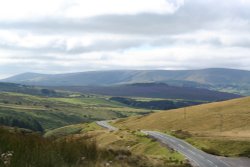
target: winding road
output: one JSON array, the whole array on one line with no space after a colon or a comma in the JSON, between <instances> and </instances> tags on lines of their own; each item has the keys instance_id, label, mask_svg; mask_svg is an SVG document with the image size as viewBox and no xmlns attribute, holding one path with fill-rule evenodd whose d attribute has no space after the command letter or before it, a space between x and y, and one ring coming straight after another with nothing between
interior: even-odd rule
<instances>
[{"instance_id":1,"label":"winding road","mask_svg":"<svg viewBox=\"0 0 250 167\"><path fill-rule=\"evenodd\" d=\"M107 122L109 121L97 121L96 123L100 126L107 129L111 131L116 131L119 129L117 128L112 126Z\"/></svg>"},{"instance_id":2,"label":"winding road","mask_svg":"<svg viewBox=\"0 0 250 167\"><path fill-rule=\"evenodd\" d=\"M248 166L239 166L231 165L227 163L225 158L220 158L216 156L206 153L200 150L199 150L188 143L184 141L169 135L162 133L154 131L145 131L147 130L143 131L142 132L164 144L173 149L184 155L192 164L195 167L250 167L250 165ZM120 129L111 126L108 122L109 121L98 121L96 123L104 128L108 129L112 131L116 131Z\"/></svg>"},{"instance_id":3,"label":"winding road","mask_svg":"<svg viewBox=\"0 0 250 167\"><path fill-rule=\"evenodd\" d=\"M169 135L164 134L159 132L151 131L141 131L148 135L156 139L162 143L167 145L173 149L179 152L185 156L186 156L186 158L190 160L194 166L203 167L231 167L230 165L223 161L219 159L215 156L208 154L202 151L197 149L191 145L184 141L176 138Z\"/></svg>"}]
</instances>

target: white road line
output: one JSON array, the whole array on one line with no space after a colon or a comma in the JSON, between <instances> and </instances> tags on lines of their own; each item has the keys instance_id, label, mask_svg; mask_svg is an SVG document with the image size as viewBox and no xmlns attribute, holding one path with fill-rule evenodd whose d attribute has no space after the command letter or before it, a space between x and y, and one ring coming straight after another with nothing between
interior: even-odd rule
<instances>
[{"instance_id":1,"label":"white road line","mask_svg":"<svg viewBox=\"0 0 250 167\"><path fill-rule=\"evenodd\" d=\"M231 165L230 165L217 157L218 156L214 156L214 157L224 164L229 167L231 167Z\"/></svg>"},{"instance_id":2,"label":"white road line","mask_svg":"<svg viewBox=\"0 0 250 167\"><path fill-rule=\"evenodd\" d=\"M184 149L185 147L180 144L177 145Z\"/></svg>"},{"instance_id":3,"label":"white road line","mask_svg":"<svg viewBox=\"0 0 250 167\"><path fill-rule=\"evenodd\" d=\"M207 160L209 163L214 164L212 161L208 160Z\"/></svg>"},{"instance_id":4,"label":"white road line","mask_svg":"<svg viewBox=\"0 0 250 167\"><path fill-rule=\"evenodd\" d=\"M197 166L197 167L201 167L199 163L195 160L193 159L188 155L183 152L181 153L189 159L189 160L194 162Z\"/></svg>"},{"instance_id":5,"label":"white road line","mask_svg":"<svg viewBox=\"0 0 250 167\"><path fill-rule=\"evenodd\" d=\"M190 152L194 155L198 155L196 153L191 150L187 150Z\"/></svg>"}]
</instances>

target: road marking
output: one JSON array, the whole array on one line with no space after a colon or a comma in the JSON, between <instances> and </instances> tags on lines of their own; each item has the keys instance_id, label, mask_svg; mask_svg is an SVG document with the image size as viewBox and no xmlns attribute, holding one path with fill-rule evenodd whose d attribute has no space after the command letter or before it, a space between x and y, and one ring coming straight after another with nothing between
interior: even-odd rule
<instances>
[{"instance_id":1,"label":"road marking","mask_svg":"<svg viewBox=\"0 0 250 167\"><path fill-rule=\"evenodd\" d=\"M213 161L207 160L209 163L215 167L219 167L212 162Z\"/></svg>"},{"instance_id":2,"label":"road marking","mask_svg":"<svg viewBox=\"0 0 250 167\"><path fill-rule=\"evenodd\" d=\"M195 160L193 159L189 156L183 152L182 153L183 155L187 157L190 161L194 161L192 162L194 163L198 166L196 167L201 167L199 163Z\"/></svg>"},{"instance_id":3,"label":"road marking","mask_svg":"<svg viewBox=\"0 0 250 167\"><path fill-rule=\"evenodd\" d=\"M187 150L190 152L194 155L198 155L196 153L191 150Z\"/></svg>"},{"instance_id":4,"label":"road marking","mask_svg":"<svg viewBox=\"0 0 250 167\"><path fill-rule=\"evenodd\" d=\"M231 165L230 165L222 160L223 159L220 159L216 156L214 156L215 158L224 164L229 167L231 167Z\"/></svg>"},{"instance_id":5,"label":"road marking","mask_svg":"<svg viewBox=\"0 0 250 167\"><path fill-rule=\"evenodd\" d=\"M177 145L184 149L185 147L180 144Z\"/></svg>"},{"instance_id":6,"label":"road marking","mask_svg":"<svg viewBox=\"0 0 250 167\"><path fill-rule=\"evenodd\" d=\"M207 160L209 163L214 164L212 161L208 160Z\"/></svg>"}]
</instances>

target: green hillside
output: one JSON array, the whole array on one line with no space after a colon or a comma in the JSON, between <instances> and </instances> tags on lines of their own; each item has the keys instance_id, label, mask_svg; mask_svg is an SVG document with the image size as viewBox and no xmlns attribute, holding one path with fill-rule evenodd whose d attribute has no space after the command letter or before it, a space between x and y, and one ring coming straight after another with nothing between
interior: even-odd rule
<instances>
[{"instance_id":1,"label":"green hillside","mask_svg":"<svg viewBox=\"0 0 250 167\"><path fill-rule=\"evenodd\" d=\"M0 92L6 92L21 93L33 95L43 96L48 97L58 97L69 96L71 93L68 92L55 90L43 88L40 87L30 86L20 84L8 83L0 82Z\"/></svg>"},{"instance_id":2,"label":"green hillside","mask_svg":"<svg viewBox=\"0 0 250 167\"><path fill-rule=\"evenodd\" d=\"M119 103L111 101L106 97L102 96L94 96L86 95L86 96L62 98L44 97L29 95L25 94L9 93L0 93L0 118L1 124L17 126L18 125L23 125L20 127L24 128L35 123L27 123L30 122L39 122L43 129L52 129L72 124L95 121L97 120L110 119L120 118L135 115L144 114L152 111L147 110L137 109L127 107Z\"/></svg>"}]
</instances>

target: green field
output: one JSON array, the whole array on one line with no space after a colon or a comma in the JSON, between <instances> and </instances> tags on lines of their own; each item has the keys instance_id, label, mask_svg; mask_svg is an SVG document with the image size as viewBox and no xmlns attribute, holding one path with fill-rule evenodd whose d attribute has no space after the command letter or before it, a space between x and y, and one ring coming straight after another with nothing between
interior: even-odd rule
<instances>
[{"instance_id":1,"label":"green field","mask_svg":"<svg viewBox=\"0 0 250 167\"><path fill-rule=\"evenodd\" d=\"M121 104L116 102L110 101L108 97L102 96L96 96L90 95L86 96L74 97L57 98L36 96L24 94L10 93L0 93L0 118L7 120L14 120L28 122L27 118L30 120L34 120L38 121L45 130L57 128L68 125L72 124L88 122L97 121L95 120L113 119L149 113L151 111L143 109L135 109Z\"/></svg>"}]
</instances>

